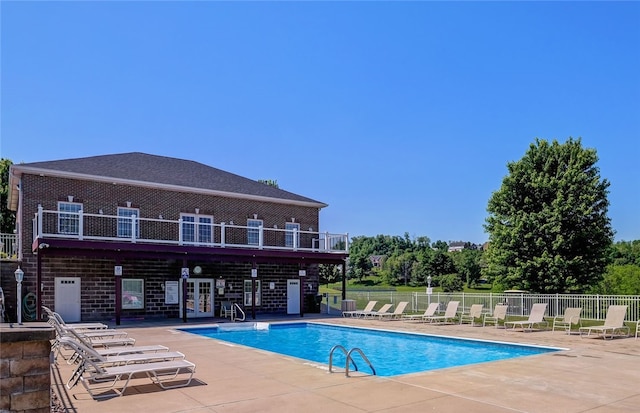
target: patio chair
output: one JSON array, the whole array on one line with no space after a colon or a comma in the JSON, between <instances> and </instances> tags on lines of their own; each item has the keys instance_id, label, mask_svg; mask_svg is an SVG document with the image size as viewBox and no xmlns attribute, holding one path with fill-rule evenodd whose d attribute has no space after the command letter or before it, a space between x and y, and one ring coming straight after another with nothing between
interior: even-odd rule
<instances>
[{"instance_id":1,"label":"patio chair","mask_svg":"<svg viewBox=\"0 0 640 413\"><path fill-rule=\"evenodd\" d=\"M489 324L493 324L498 329L501 320L504 325L505 320L506 321L508 305L504 304L497 304L494 308L493 314L485 314L483 318L483 327Z\"/></svg>"},{"instance_id":2,"label":"patio chair","mask_svg":"<svg viewBox=\"0 0 640 413\"><path fill-rule=\"evenodd\" d=\"M382 314L391 313L388 311L392 308L392 304L388 303L382 306L378 311L372 311L367 313L363 313L362 317L368 318L372 318L378 316Z\"/></svg>"},{"instance_id":3,"label":"patio chair","mask_svg":"<svg viewBox=\"0 0 640 413\"><path fill-rule=\"evenodd\" d=\"M516 328L520 328L524 332L533 330L535 326L539 326L543 324L546 326L548 323L544 319L545 312L548 304L546 303L537 303L532 306L529 316L527 320L511 321L504 321L505 328L512 327L511 330L515 330Z\"/></svg>"},{"instance_id":4,"label":"patio chair","mask_svg":"<svg viewBox=\"0 0 640 413\"><path fill-rule=\"evenodd\" d=\"M80 353L77 358L77 367L72 373L66 385L69 390L75 385L87 369L87 360L90 359L99 364L105 367L123 365L135 363L145 363L176 360L186 358L183 353L175 351L170 351L165 347L168 351L145 352L111 355L104 355L99 353L94 349L81 342L76 341L70 337L61 337L61 345L71 348L76 352Z\"/></svg>"},{"instance_id":5,"label":"patio chair","mask_svg":"<svg viewBox=\"0 0 640 413\"><path fill-rule=\"evenodd\" d=\"M581 337L585 336L590 336L592 332L596 332L606 340L608 335L611 340L615 337L629 336L630 332L630 328L623 323L626 316L627 305L610 305L607 311L606 318L604 324L595 326L581 327L579 330Z\"/></svg>"},{"instance_id":6,"label":"patio chair","mask_svg":"<svg viewBox=\"0 0 640 413\"><path fill-rule=\"evenodd\" d=\"M460 324L469 323L474 327L476 320L482 320L482 316L483 304L473 304L470 308L469 313L465 313L461 314L460 319ZM477 324L481 326L481 323Z\"/></svg>"},{"instance_id":7,"label":"patio chair","mask_svg":"<svg viewBox=\"0 0 640 413\"><path fill-rule=\"evenodd\" d=\"M638 338L640 331L639 332L640 328L640 318L636 323L635 335L635 339L639 339Z\"/></svg>"},{"instance_id":8,"label":"patio chair","mask_svg":"<svg viewBox=\"0 0 640 413\"><path fill-rule=\"evenodd\" d=\"M129 346L133 346L135 343L135 339L130 337L101 337L93 335L88 335L88 333L94 333L100 331L106 331L110 334L107 330L79 330L66 328L57 323L50 323L56 331L56 339L53 340L51 350L56 355L60 355L67 360L70 365L78 355L72 354L66 356L62 351L63 346L61 346L60 339L63 337L71 337L79 341L83 341L95 348L107 348Z\"/></svg>"},{"instance_id":9,"label":"patio chair","mask_svg":"<svg viewBox=\"0 0 640 413\"><path fill-rule=\"evenodd\" d=\"M220 317L222 318L231 317L233 314L233 304L229 301L223 301L221 302L220 311Z\"/></svg>"},{"instance_id":10,"label":"patio chair","mask_svg":"<svg viewBox=\"0 0 640 413\"><path fill-rule=\"evenodd\" d=\"M556 315L553 320L552 333L554 332L556 327L563 328L567 334L571 334L572 326L578 326L578 330L582 326L580 317L582 309L581 307L570 307L565 309L564 315Z\"/></svg>"},{"instance_id":11,"label":"patio chair","mask_svg":"<svg viewBox=\"0 0 640 413\"><path fill-rule=\"evenodd\" d=\"M434 316L437 311L439 307L439 303L437 302L429 304L429 305L423 314L404 314L402 318L405 321L423 321L424 318Z\"/></svg>"},{"instance_id":12,"label":"patio chair","mask_svg":"<svg viewBox=\"0 0 640 413\"><path fill-rule=\"evenodd\" d=\"M400 301L397 305L393 312L389 313L383 313L378 315L379 318L385 320L394 320L401 319L407 306L409 303L405 301Z\"/></svg>"},{"instance_id":13,"label":"patio chair","mask_svg":"<svg viewBox=\"0 0 640 413\"><path fill-rule=\"evenodd\" d=\"M377 303L377 301L372 300L367 303L363 310L357 310L343 311L342 314L343 318L348 316L353 317L359 317L363 315L364 314L372 312L374 308Z\"/></svg>"},{"instance_id":14,"label":"patio chair","mask_svg":"<svg viewBox=\"0 0 640 413\"><path fill-rule=\"evenodd\" d=\"M91 396L95 399L102 399L117 396L122 396L126 390L133 376L145 375L155 384L159 385L163 389L182 387L189 385L195 372L195 364L180 358L168 361L136 362L106 365L96 361L87 355L88 348L83 348L75 341L66 339L61 341L62 345L70 348L83 359L79 362L84 363L84 372L77 377L76 382L80 381ZM181 379L172 385L166 383L174 380L181 374L185 374L187 378ZM118 383L124 383L117 388Z\"/></svg>"},{"instance_id":15,"label":"patio chair","mask_svg":"<svg viewBox=\"0 0 640 413\"><path fill-rule=\"evenodd\" d=\"M105 324L97 322L87 323L66 323L59 313L52 310L45 306L40 306L45 312L50 319L54 319L58 321L62 325L68 328L83 330L106 329L109 327Z\"/></svg>"},{"instance_id":16,"label":"patio chair","mask_svg":"<svg viewBox=\"0 0 640 413\"><path fill-rule=\"evenodd\" d=\"M447 323L453 323L457 316L457 312L459 304L459 301L450 301L447 305L444 315L435 315L428 317L424 317L422 321L433 323L437 322L442 324Z\"/></svg>"}]
</instances>

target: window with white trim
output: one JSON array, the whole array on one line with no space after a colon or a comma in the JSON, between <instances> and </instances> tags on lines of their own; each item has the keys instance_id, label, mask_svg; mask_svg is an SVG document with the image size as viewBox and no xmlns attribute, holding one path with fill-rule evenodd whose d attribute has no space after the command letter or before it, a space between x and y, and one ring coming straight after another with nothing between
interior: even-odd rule
<instances>
[{"instance_id":1,"label":"window with white trim","mask_svg":"<svg viewBox=\"0 0 640 413\"><path fill-rule=\"evenodd\" d=\"M122 207L118 207L117 210L118 219L117 230L117 236L123 238L131 238L134 233L136 238L139 238L140 234L139 227L139 222L138 220L140 216L139 209L138 208Z\"/></svg>"},{"instance_id":2,"label":"window with white trim","mask_svg":"<svg viewBox=\"0 0 640 413\"><path fill-rule=\"evenodd\" d=\"M244 307L253 305L252 299L253 295L252 280L244 280ZM255 305L260 307L261 299L261 284L260 280L255 280L256 285L255 289L256 294Z\"/></svg>"},{"instance_id":3,"label":"window with white trim","mask_svg":"<svg viewBox=\"0 0 640 413\"><path fill-rule=\"evenodd\" d=\"M58 233L63 234L79 235L79 230L80 218L79 213L82 209L83 204L70 202L58 202L58 211L60 212L58 215Z\"/></svg>"},{"instance_id":4,"label":"window with white trim","mask_svg":"<svg viewBox=\"0 0 640 413\"><path fill-rule=\"evenodd\" d=\"M290 248L294 246L294 233L295 235L296 245L299 246L300 236L299 232L300 230L300 224L298 223L287 222L285 225L285 246Z\"/></svg>"},{"instance_id":5,"label":"window with white trim","mask_svg":"<svg viewBox=\"0 0 640 413\"><path fill-rule=\"evenodd\" d=\"M209 243L213 243L213 225L214 221L213 216L194 214L181 214L180 216L182 220L182 239L184 242Z\"/></svg>"},{"instance_id":6,"label":"window with white trim","mask_svg":"<svg viewBox=\"0 0 640 413\"><path fill-rule=\"evenodd\" d=\"M247 245L259 245L259 227L263 225L263 221L256 219L247 219L247 227L249 227L247 230Z\"/></svg>"},{"instance_id":7,"label":"window with white trim","mask_svg":"<svg viewBox=\"0 0 640 413\"><path fill-rule=\"evenodd\" d=\"M121 281L122 289L122 309L144 309L144 279L124 279L124 277Z\"/></svg>"}]
</instances>

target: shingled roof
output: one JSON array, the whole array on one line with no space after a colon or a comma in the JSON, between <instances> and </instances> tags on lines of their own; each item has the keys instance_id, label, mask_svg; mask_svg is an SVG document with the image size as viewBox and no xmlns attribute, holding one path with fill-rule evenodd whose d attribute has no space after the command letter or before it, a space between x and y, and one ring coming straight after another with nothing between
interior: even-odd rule
<instances>
[{"instance_id":1,"label":"shingled roof","mask_svg":"<svg viewBox=\"0 0 640 413\"><path fill-rule=\"evenodd\" d=\"M137 152L116 154L62 160L17 164L12 165L12 178L16 179L23 173L38 173L92 180L111 180L134 185L146 185L178 188L187 192L196 191L209 191L229 196L242 196L279 202L288 202L321 208L328 206L318 201L299 195L194 161L154 155Z\"/></svg>"}]
</instances>

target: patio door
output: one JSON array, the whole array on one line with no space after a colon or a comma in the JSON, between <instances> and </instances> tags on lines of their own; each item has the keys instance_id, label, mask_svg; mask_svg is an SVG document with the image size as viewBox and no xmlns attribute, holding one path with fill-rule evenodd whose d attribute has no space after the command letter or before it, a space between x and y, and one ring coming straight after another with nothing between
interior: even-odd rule
<instances>
[{"instance_id":1,"label":"patio door","mask_svg":"<svg viewBox=\"0 0 640 413\"><path fill-rule=\"evenodd\" d=\"M186 290L187 314L187 318L208 317L213 317L213 280L211 279L188 278L186 284L187 292ZM182 314L183 299L180 299L180 313ZM182 282L180 284L182 290ZM181 290L181 298L183 292Z\"/></svg>"},{"instance_id":2,"label":"patio door","mask_svg":"<svg viewBox=\"0 0 640 413\"><path fill-rule=\"evenodd\" d=\"M300 279L288 279L287 282L287 314L300 314Z\"/></svg>"}]
</instances>

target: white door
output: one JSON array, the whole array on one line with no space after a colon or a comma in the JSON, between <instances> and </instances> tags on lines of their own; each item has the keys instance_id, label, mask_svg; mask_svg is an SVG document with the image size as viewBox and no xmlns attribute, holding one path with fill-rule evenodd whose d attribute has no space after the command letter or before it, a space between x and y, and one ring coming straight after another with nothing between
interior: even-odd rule
<instances>
[{"instance_id":1,"label":"white door","mask_svg":"<svg viewBox=\"0 0 640 413\"><path fill-rule=\"evenodd\" d=\"M54 307L56 312L59 313L65 322L77 322L81 321L81 288L80 277L56 277L55 281L54 300Z\"/></svg>"},{"instance_id":2,"label":"white door","mask_svg":"<svg viewBox=\"0 0 640 413\"><path fill-rule=\"evenodd\" d=\"M287 282L287 314L300 314L300 279L288 279Z\"/></svg>"},{"instance_id":3,"label":"white door","mask_svg":"<svg viewBox=\"0 0 640 413\"><path fill-rule=\"evenodd\" d=\"M187 281L187 293L186 297L187 305L187 318L206 317L213 317L213 279L205 279L189 278ZM180 314L182 314L182 307L183 301L180 297ZM180 283L181 289L181 298L182 296L182 283Z\"/></svg>"}]
</instances>

